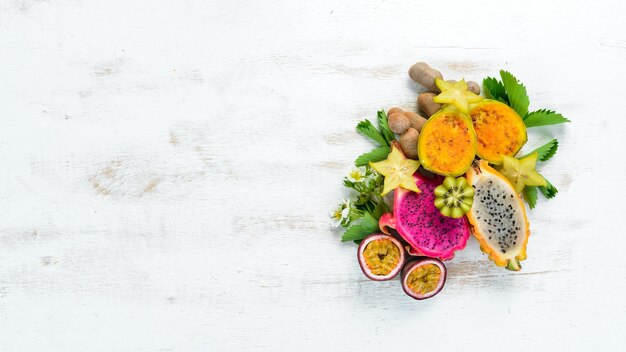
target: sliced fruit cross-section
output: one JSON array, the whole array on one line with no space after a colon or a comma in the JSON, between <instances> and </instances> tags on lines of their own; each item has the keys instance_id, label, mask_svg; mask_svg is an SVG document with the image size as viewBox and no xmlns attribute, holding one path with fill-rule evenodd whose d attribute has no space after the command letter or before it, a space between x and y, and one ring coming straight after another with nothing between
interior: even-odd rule
<instances>
[{"instance_id":1,"label":"sliced fruit cross-section","mask_svg":"<svg viewBox=\"0 0 626 352\"><path fill-rule=\"evenodd\" d=\"M468 104L477 102L483 99L482 97L470 91L464 79L453 83L437 78L435 82L437 86L441 91L441 93L433 98L433 102L443 104L452 104L463 113L468 113Z\"/></svg>"},{"instance_id":2,"label":"sliced fruit cross-section","mask_svg":"<svg viewBox=\"0 0 626 352\"><path fill-rule=\"evenodd\" d=\"M431 117L422 128L418 142L418 156L423 167L432 172L445 176L459 176L466 172L474 159L476 150L476 136L471 121L467 115L461 114L458 110L451 108L447 108L440 111Z\"/></svg>"},{"instance_id":3,"label":"sliced fruit cross-section","mask_svg":"<svg viewBox=\"0 0 626 352\"><path fill-rule=\"evenodd\" d=\"M415 299L420 300L429 298L437 294L444 286L447 273L445 265L439 260L435 258L420 258L411 261L405 265L402 271L402 287L406 294Z\"/></svg>"},{"instance_id":4,"label":"sliced fruit cross-section","mask_svg":"<svg viewBox=\"0 0 626 352\"><path fill-rule=\"evenodd\" d=\"M477 139L477 152L478 156L492 163L501 164L503 156L513 156L520 150L527 140L526 128L522 119L514 110L505 104L492 100L484 100L471 106L469 113L472 120Z\"/></svg>"},{"instance_id":5,"label":"sliced fruit cross-section","mask_svg":"<svg viewBox=\"0 0 626 352\"><path fill-rule=\"evenodd\" d=\"M520 159L517 159L513 157L505 156L503 158L503 165L497 169L512 183L517 193L521 193L525 186L547 186L547 181L536 170L536 165L538 153L534 152Z\"/></svg>"},{"instance_id":6,"label":"sliced fruit cross-section","mask_svg":"<svg viewBox=\"0 0 626 352\"><path fill-rule=\"evenodd\" d=\"M501 174L489 166L487 161L482 160L470 169L467 174L468 183L475 189L474 203L466 216L472 226L472 231L479 242L481 250L486 253L495 264L516 271L521 269L520 261L526 260L526 246L530 233L524 205L521 198L509 181Z\"/></svg>"},{"instance_id":7,"label":"sliced fruit cross-section","mask_svg":"<svg viewBox=\"0 0 626 352\"><path fill-rule=\"evenodd\" d=\"M435 197L435 205L440 211L442 215L454 218L459 218L469 211L473 202L474 190L470 185L469 187L467 180L463 177L456 178L448 176L440 186L436 187L434 191Z\"/></svg>"},{"instance_id":8,"label":"sliced fruit cross-section","mask_svg":"<svg viewBox=\"0 0 626 352\"><path fill-rule=\"evenodd\" d=\"M455 251L465 248L470 233L467 219L463 217L456 219L444 216L440 212L434 205L435 196L434 189L442 183L443 177L428 178L417 172L414 175L415 181L422 192L417 193L402 189L395 190L393 213L384 214L379 221L379 226L382 232L390 234L390 228L395 229L402 238L409 244L408 251L412 255L435 257L444 260L453 259Z\"/></svg>"},{"instance_id":9,"label":"sliced fruit cross-section","mask_svg":"<svg viewBox=\"0 0 626 352\"><path fill-rule=\"evenodd\" d=\"M419 167L419 162L415 160L407 159L397 146L395 144L391 146L391 151L388 155L387 159L379 162L370 162L370 166L384 176L384 187L382 195L384 195L396 188L401 187L416 192L420 192L413 179L413 174Z\"/></svg>"},{"instance_id":10,"label":"sliced fruit cross-section","mask_svg":"<svg viewBox=\"0 0 626 352\"><path fill-rule=\"evenodd\" d=\"M405 261L405 251L400 242L394 238L390 236L382 234L372 234L364 239L360 244L357 251L357 256L363 273L369 278L376 281L383 281L392 279L399 273Z\"/></svg>"}]
</instances>

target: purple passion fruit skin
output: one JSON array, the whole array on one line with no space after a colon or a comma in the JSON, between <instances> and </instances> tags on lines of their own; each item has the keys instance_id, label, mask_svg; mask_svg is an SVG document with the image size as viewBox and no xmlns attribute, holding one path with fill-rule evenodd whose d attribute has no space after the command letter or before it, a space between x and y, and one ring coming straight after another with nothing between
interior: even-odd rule
<instances>
[{"instance_id":1,"label":"purple passion fruit skin","mask_svg":"<svg viewBox=\"0 0 626 352\"><path fill-rule=\"evenodd\" d=\"M376 281L384 281L392 279L399 274L404 264L406 256L405 250L400 242L391 236L383 234L372 234L365 238L358 247L357 257L361 268L364 274L370 279Z\"/></svg>"},{"instance_id":2,"label":"purple passion fruit skin","mask_svg":"<svg viewBox=\"0 0 626 352\"><path fill-rule=\"evenodd\" d=\"M441 291L445 283L447 271L446 267L441 260L434 258L421 257L410 261L404 267L402 271L402 276L401 280L403 289L407 295L417 300L429 299Z\"/></svg>"}]
</instances>

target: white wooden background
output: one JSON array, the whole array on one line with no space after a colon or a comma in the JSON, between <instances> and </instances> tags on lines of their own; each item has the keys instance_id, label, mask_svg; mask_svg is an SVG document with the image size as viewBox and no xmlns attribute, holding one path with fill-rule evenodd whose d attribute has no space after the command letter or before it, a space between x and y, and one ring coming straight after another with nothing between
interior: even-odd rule
<instances>
[{"instance_id":1,"label":"white wooden background","mask_svg":"<svg viewBox=\"0 0 626 352\"><path fill-rule=\"evenodd\" d=\"M398 350L617 351L626 349L625 189L626 5L621 1L394 1L390 0L318 1L168 1L0 0L0 351L387 351ZM493 266L480 252L474 238L450 265L445 290L434 299L417 303L404 295L398 282L369 282L358 269L354 243L343 243L329 225L327 212L343 197L341 179L355 157L372 146L353 130L358 120L395 105L414 108L417 88L406 76L410 64L426 60L450 78L480 80L504 67L528 85L532 108L554 108L575 122L566 126L532 130L528 150L556 137L561 141L558 155L539 169L560 189L558 197L530 212L532 235L522 273L513 273Z\"/></svg>"}]
</instances>

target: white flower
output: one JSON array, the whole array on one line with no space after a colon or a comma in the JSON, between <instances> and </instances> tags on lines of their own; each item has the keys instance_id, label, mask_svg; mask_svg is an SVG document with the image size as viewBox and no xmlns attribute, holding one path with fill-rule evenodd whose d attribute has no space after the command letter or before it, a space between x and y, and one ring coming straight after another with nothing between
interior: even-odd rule
<instances>
[{"instance_id":1,"label":"white flower","mask_svg":"<svg viewBox=\"0 0 626 352\"><path fill-rule=\"evenodd\" d=\"M374 182L376 182L379 176L379 173L376 171L372 169L371 170L371 171L366 174L366 178L364 179L364 183L368 185L368 186L372 184Z\"/></svg>"},{"instance_id":2,"label":"white flower","mask_svg":"<svg viewBox=\"0 0 626 352\"><path fill-rule=\"evenodd\" d=\"M363 182L365 180L366 176L366 169L363 167L353 168L348 174L347 177L349 181L357 183L359 182Z\"/></svg>"},{"instance_id":3,"label":"white flower","mask_svg":"<svg viewBox=\"0 0 626 352\"><path fill-rule=\"evenodd\" d=\"M342 220L345 220L349 218L349 214L351 209L351 205L349 200L345 200L347 201L344 201L343 208L341 214Z\"/></svg>"},{"instance_id":4,"label":"white flower","mask_svg":"<svg viewBox=\"0 0 626 352\"><path fill-rule=\"evenodd\" d=\"M350 212L351 207L350 200L344 200L337 208L330 212L330 216L333 222L333 225L336 227L347 224L349 220Z\"/></svg>"},{"instance_id":5,"label":"white flower","mask_svg":"<svg viewBox=\"0 0 626 352\"><path fill-rule=\"evenodd\" d=\"M341 223L342 217L342 211L340 208L334 209L336 210L331 211L330 215L332 222L333 227L339 227Z\"/></svg>"}]
</instances>

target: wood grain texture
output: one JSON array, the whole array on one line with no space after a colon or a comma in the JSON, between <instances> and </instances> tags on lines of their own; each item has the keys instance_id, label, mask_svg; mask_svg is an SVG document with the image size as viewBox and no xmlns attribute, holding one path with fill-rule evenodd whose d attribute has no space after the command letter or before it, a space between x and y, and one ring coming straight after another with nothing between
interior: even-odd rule
<instances>
[{"instance_id":1,"label":"wood grain texture","mask_svg":"<svg viewBox=\"0 0 626 352\"><path fill-rule=\"evenodd\" d=\"M0 351L345 351L462 349L466 351L592 350L626 350L625 267L621 260L626 244L623 227L626 127L622 105L626 92L626 44L625 3L620 1L528 1L524 2L363 0L359 1L154 1L7 0L0 3ZM356 156L371 146L353 130L358 120L395 105L414 109L418 89L406 76L409 65L425 60L451 78L478 80L503 68L512 71L528 86L533 108L554 108L575 122L566 126L532 129L527 150L559 137L560 152L540 169L560 190L558 197L530 213L532 235L522 273L511 273L489 264L473 238L449 265L449 279L443 292L430 301L416 302L405 297L397 281L377 284L364 278L355 259L355 245L339 242L339 234L330 227L326 214L344 195L340 181Z\"/></svg>"}]
</instances>

